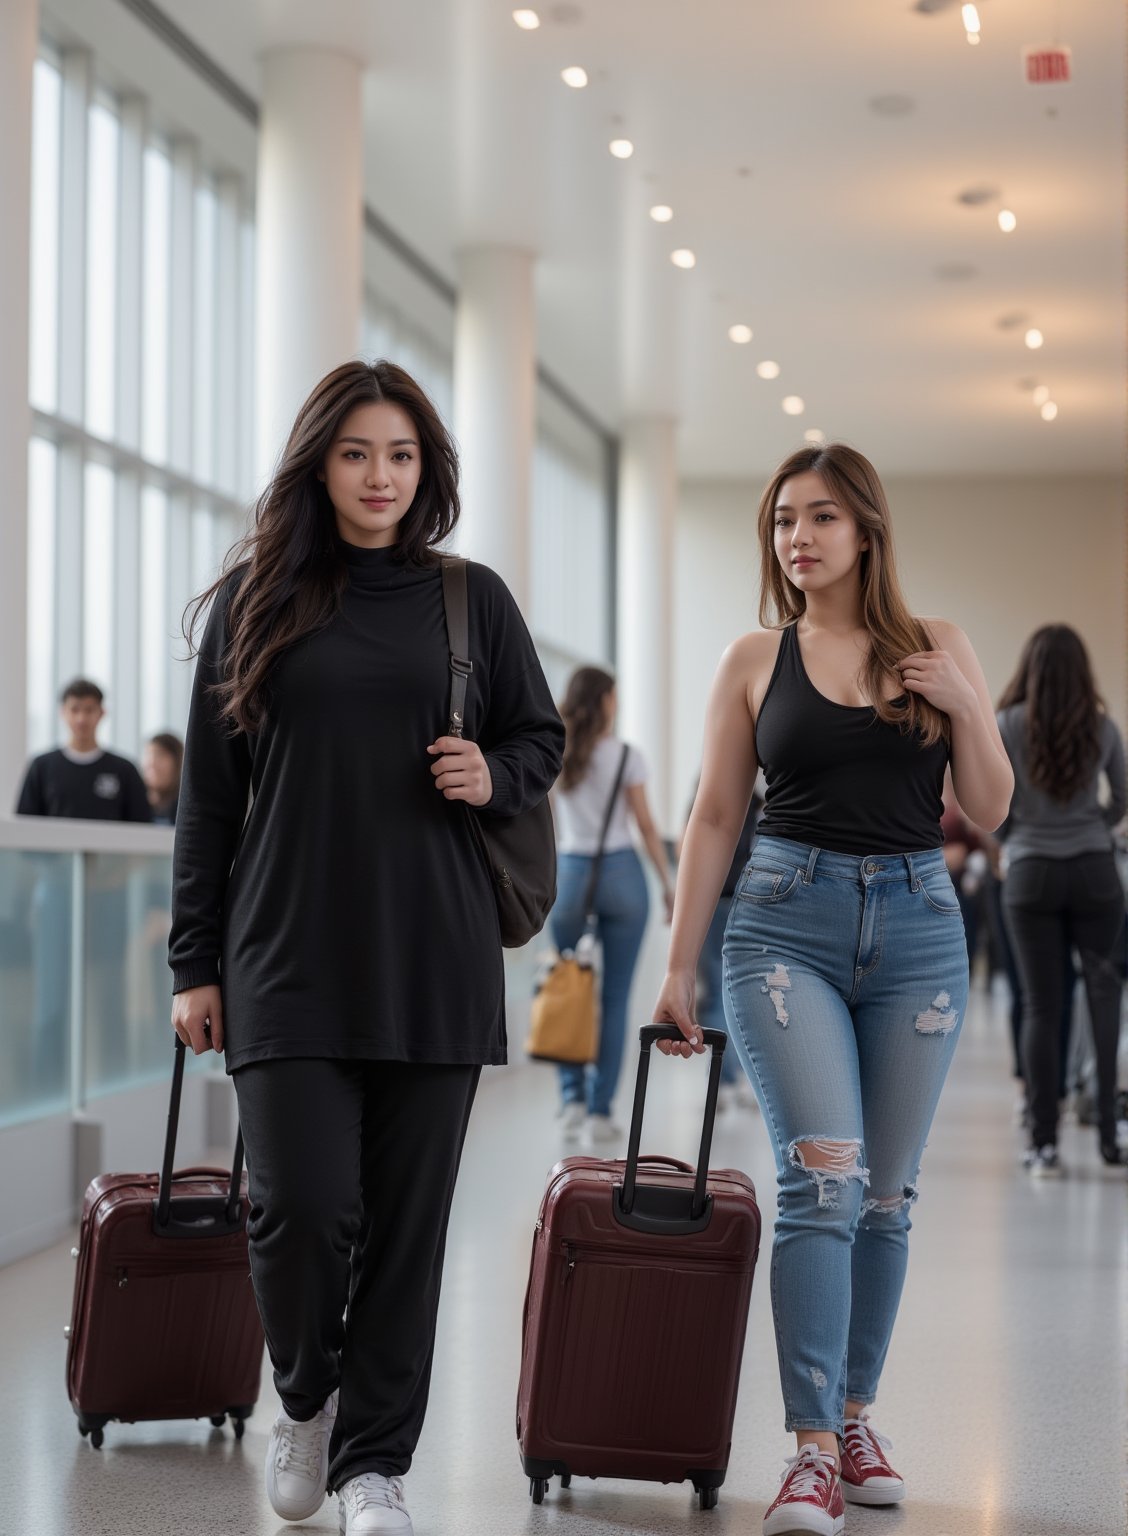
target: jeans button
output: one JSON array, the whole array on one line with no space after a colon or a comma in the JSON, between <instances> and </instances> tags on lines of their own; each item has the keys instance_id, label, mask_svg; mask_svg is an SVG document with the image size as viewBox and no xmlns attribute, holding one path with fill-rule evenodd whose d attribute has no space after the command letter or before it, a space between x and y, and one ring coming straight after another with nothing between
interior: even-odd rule
<instances>
[{"instance_id":1,"label":"jeans button","mask_svg":"<svg viewBox=\"0 0 1128 1536\"><path fill-rule=\"evenodd\" d=\"M866 874L871 876L876 873L877 865L871 860L866 862L864 868Z\"/></svg>"}]
</instances>

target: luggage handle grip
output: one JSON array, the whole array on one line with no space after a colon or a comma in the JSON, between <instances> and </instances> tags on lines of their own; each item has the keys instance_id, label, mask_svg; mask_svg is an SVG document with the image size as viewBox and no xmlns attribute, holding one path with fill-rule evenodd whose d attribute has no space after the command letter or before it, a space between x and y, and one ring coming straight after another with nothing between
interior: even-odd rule
<instances>
[{"instance_id":1,"label":"luggage handle grip","mask_svg":"<svg viewBox=\"0 0 1128 1536\"><path fill-rule=\"evenodd\" d=\"M640 1029L640 1053L624 1180L618 1205L624 1215L631 1216L635 1203L639 1158L651 1049L660 1040L681 1041L685 1038L677 1024L649 1024ZM691 1224L700 1221L708 1206L707 1185L709 1159L717 1109L723 1053L729 1039L723 1030L702 1029L700 1033L711 1054L709 1078L694 1189L689 1220Z\"/></svg>"},{"instance_id":2,"label":"luggage handle grip","mask_svg":"<svg viewBox=\"0 0 1128 1536\"><path fill-rule=\"evenodd\" d=\"M172 1194L173 1166L178 1128L186 1054L185 1042L177 1035L175 1039L175 1052L166 1134L154 1223L158 1230L168 1227ZM242 1195L241 1189L244 1154L243 1136L240 1125L237 1135L225 1212L227 1225L233 1226L237 1223Z\"/></svg>"}]
</instances>

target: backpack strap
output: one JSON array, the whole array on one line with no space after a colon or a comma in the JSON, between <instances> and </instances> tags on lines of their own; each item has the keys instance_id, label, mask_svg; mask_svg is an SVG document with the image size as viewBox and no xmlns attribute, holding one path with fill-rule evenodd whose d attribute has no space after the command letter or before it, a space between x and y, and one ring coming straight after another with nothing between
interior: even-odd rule
<instances>
[{"instance_id":1,"label":"backpack strap","mask_svg":"<svg viewBox=\"0 0 1128 1536\"><path fill-rule=\"evenodd\" d=\"M468 678L473 674L473 664L469 657L469 633L466 561L462 558L444 555L441 563L444 606L450 654L451 688L448 734L460 739L463 735Z\"/></svg>"}]
</instances>

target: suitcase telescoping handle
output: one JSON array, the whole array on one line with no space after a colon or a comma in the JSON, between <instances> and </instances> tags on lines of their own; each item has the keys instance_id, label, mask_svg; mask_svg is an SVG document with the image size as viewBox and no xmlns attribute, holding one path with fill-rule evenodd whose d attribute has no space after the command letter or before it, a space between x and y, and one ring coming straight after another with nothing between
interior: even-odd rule
<instances>
[{"instance_id":1,"label":"suitcase telescoping handle","mask_svg":"<svg viewBox=\"0 0 1128 1536\"><path fill-rule=\"evenodd\" d=\"M190 1237L195 1236L212 1237L242 1231L242 1178L244 1150L241 1126L237 1135L228 1194L225 1198L187 1197L172 1201L173 1171L186 1055L184 1042L177 1035L164 1152L154 1216L154 1230L158 1236Z\"/></svg>"},{"instance_id":2,"label":"suitcase telescoping handle","mask_svg":"<svg viewBox=\"0 0 1128 1536\"><path fill-rule=\"evenodd\" d=\"M652 1046L660 1040L680 1041L684 1038L676 1024L651 1024L640 1029L640 1055L623 1185L616 1191L615 1218L633 1229L673 1236L704 1230L711 1213L711 1201L707 1191L708 1168L720 1087L722 1056L728 1040L724 1031L704 1029L701 1033L705 1044L710 1047L711 1060L703 1124L693 1192L652 1185L639 1185L637 1179L648 1075Z\"/></svg>"}]
</instances>

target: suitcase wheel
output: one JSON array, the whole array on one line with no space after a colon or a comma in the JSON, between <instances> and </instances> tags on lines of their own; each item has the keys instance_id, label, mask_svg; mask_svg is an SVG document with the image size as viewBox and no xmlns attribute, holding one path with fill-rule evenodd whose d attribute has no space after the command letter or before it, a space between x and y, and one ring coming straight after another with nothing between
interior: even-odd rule
<instances>
[{"instance_id":1,"label":"suitcase wheel","mask_svg":"<svg viewBox=\"0 0 1128 1536\"><path fill-rule=\"evenodd\" d=\"M530 1495L534 1505L542 1504L549 1485L549 1479L535 1477L530 1479Z\"/></svg>"},{"instance_id":2,"label":"suitcase wheel","mask_svg":"<svg viewBox=\"0 0 1128 1536\"><path fill-rule=\"evenodd\" d=\"M231 1422L234 1435L237 1441L243 1438L245 1430L245 1422L243 1418L233 1416Z\"/></svg>"},{"instance_id":3,"label":"suitcase wheel","mask_svg":"<svg viewBox=\"0 0 1128 1536\"><path fill-rule=\"evenodd\" d=\"M567 1489L571 1487L572 1477L570 1473L564 1473L561 1477L561 1485L562 1489Z\"/></svg>"},{"instance_id":4,"label":"suitcase wheel","mask_svg":"<svg viewBox=\"0 0 1128 1536\"><path fill-rule=\"evenodd\" d=\"M210 1415L210 1422L213 1427L222 1428L226 1422L226 1414Z\"/></svg>"},{"instance_id":5,"label":"suitcase wheel","mask_svg":"<svg viewBox=\"0 0 1128 1536\"><path fill-rule=\"evenodd\" d=\"M104 1440L104 1425L107 1421L103 1419L99 1421L88 1419L84 1417L79 1417L77 1423L78 1431L83 1438L89 1438L92 1446L96 1450L102 1447Z\"/></svg>"},{"instance_id":6,"label":"suitcase wheel","mask_svg":"<svg viewBox=\"0 0 1128 1536\"><path fill-rule=\"evenodd\" d=\"M700 1510L706 1511L717 1507L719 1500L719 1489L715 1487L697 1487Z\"/></svg>"}]
</instances>

